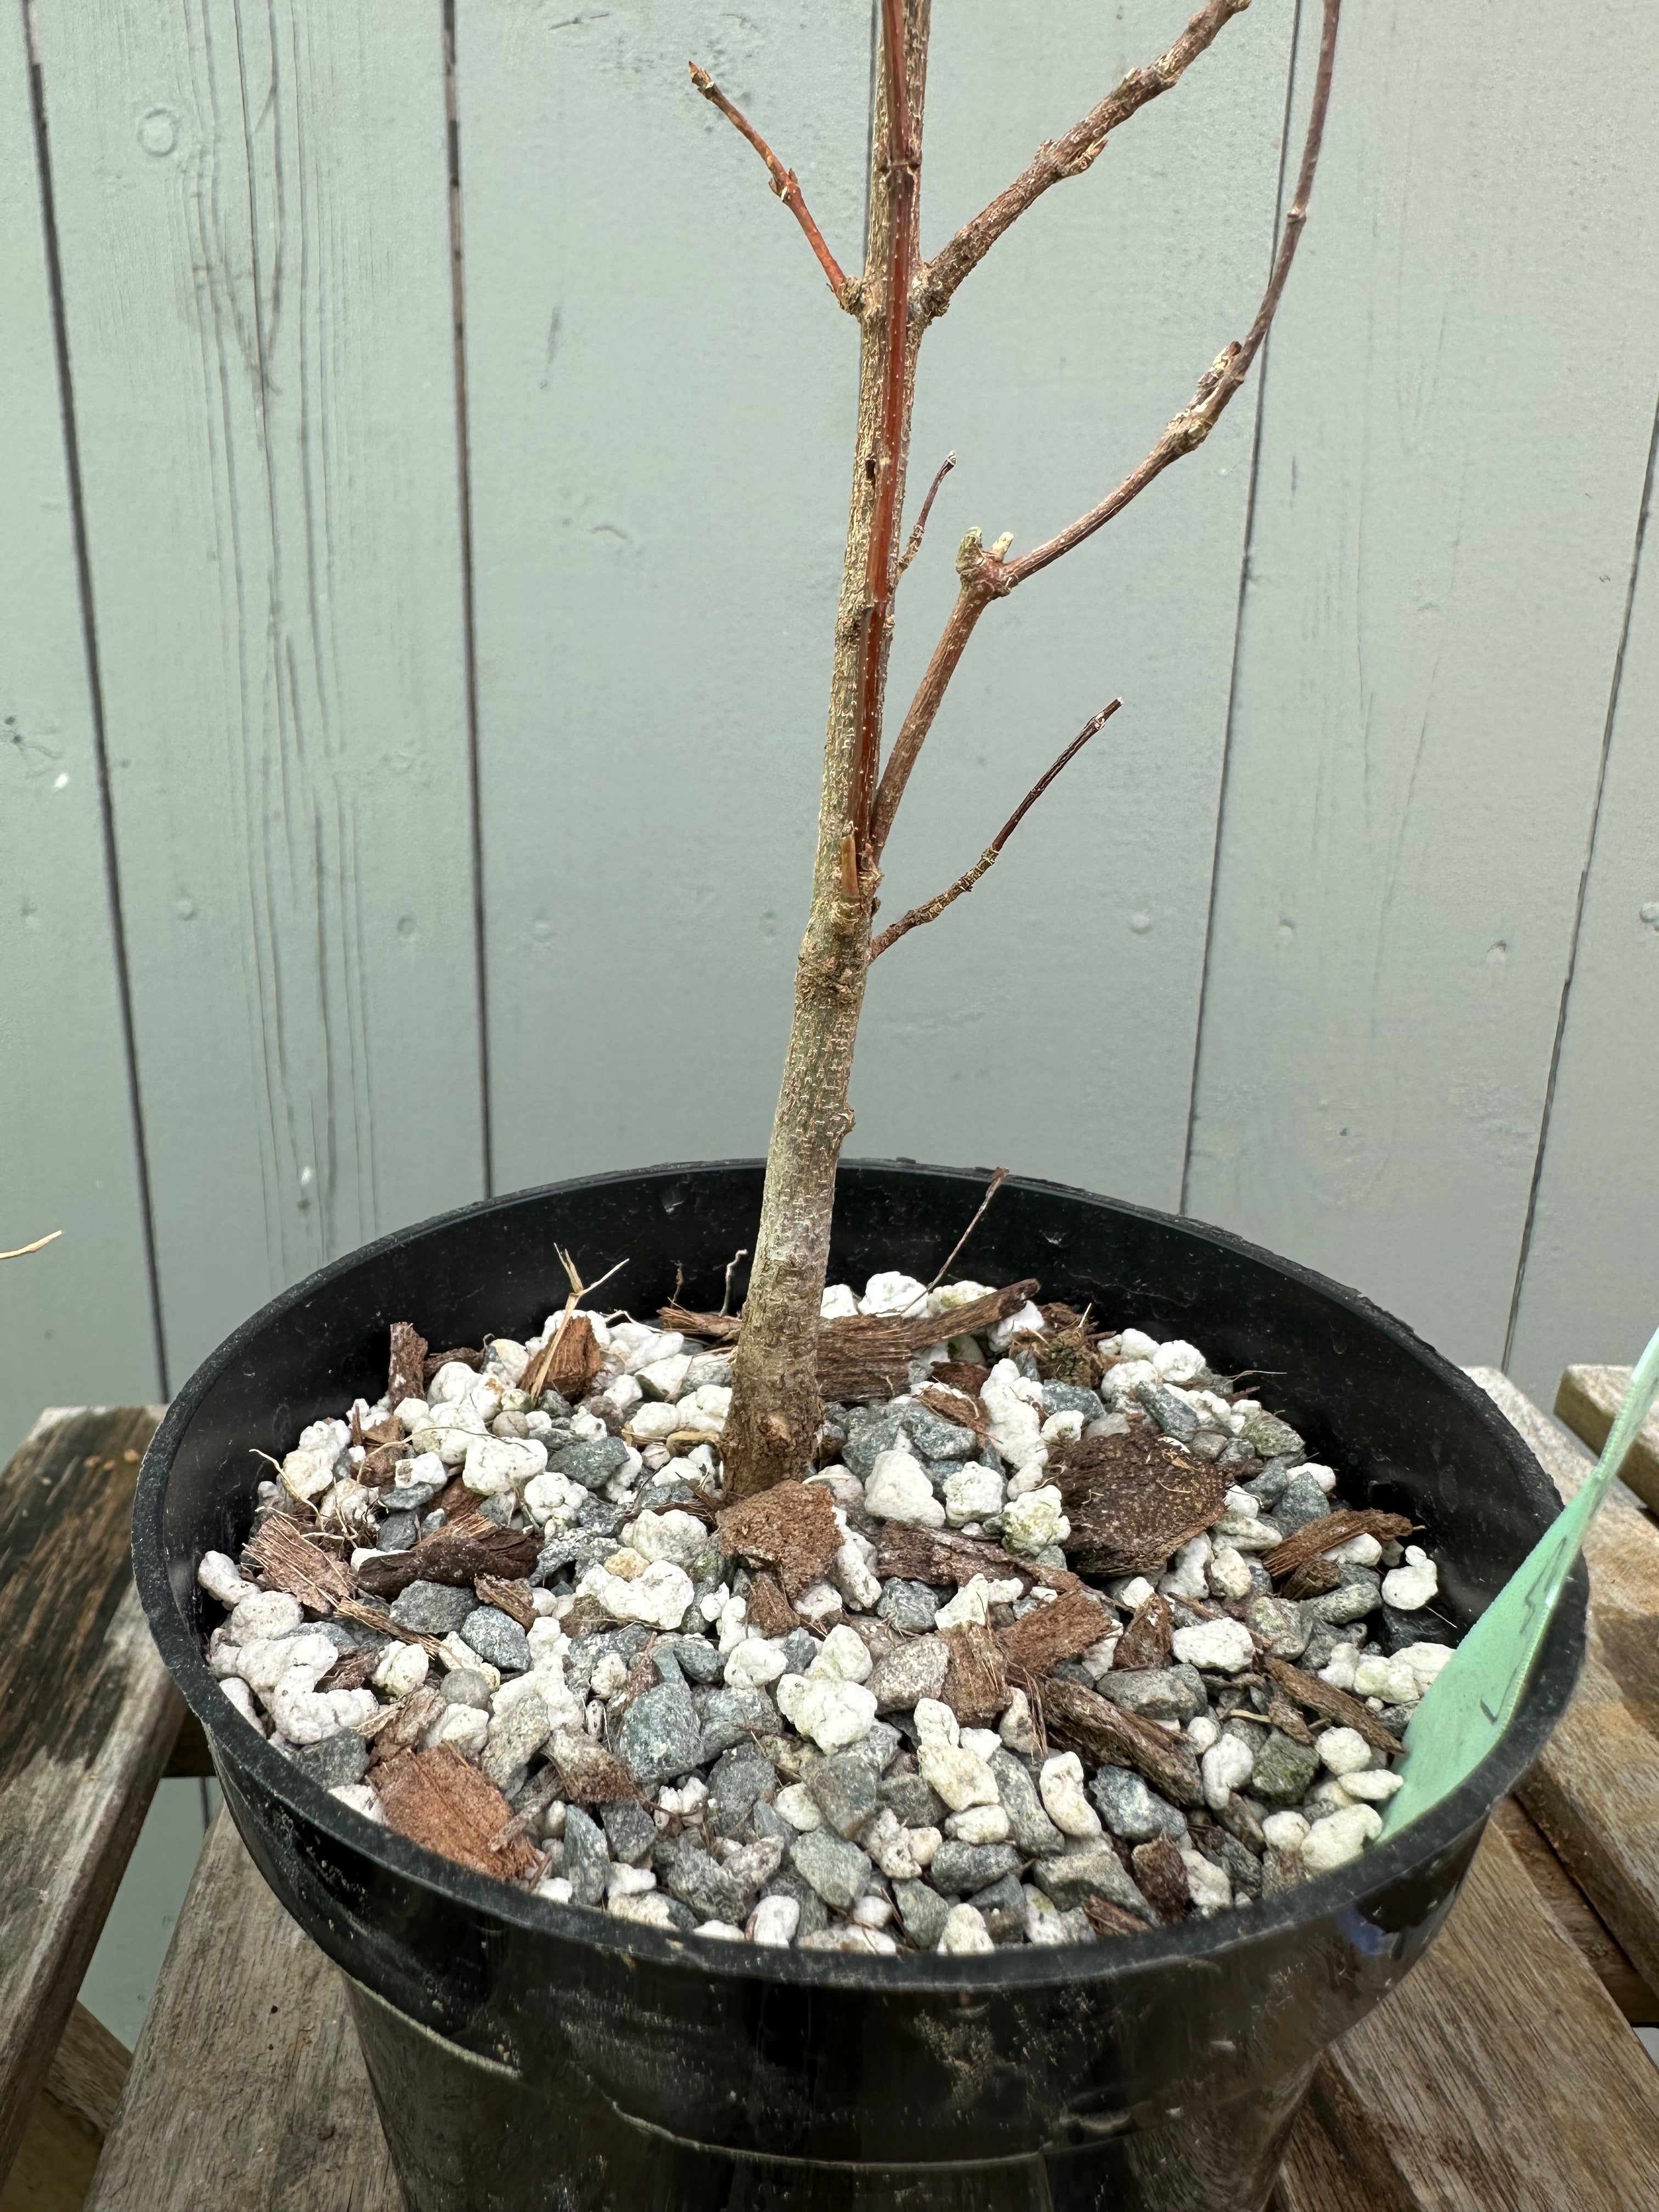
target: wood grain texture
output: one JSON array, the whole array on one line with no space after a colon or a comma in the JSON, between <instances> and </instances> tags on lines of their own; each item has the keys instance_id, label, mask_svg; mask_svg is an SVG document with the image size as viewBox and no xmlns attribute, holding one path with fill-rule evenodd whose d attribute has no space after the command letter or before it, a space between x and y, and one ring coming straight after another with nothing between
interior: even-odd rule
<instances>
[{"instance_id":1,"label":"wood grain texture","mask_svg":"<svg viewBox=\"0 0 1659 2212\"><path fill-rule=\"evenodd\" d=\"M29 2112L9 2173L0 2181L0 2212L78 2212L94 2176L100 2148L100 2136L82 2118L43 2089Z\"/></svg>"},{"instance_id":2,"label":"wood grain texture","mask_svg":"<svg viewBox=\"0 0 1659 2212\"><path fill-rule=\"evenodd\" d=\"M514 0L469 0L456 19L480 754L495 1162L501 1187L635 1162L763 1150L787 1035L794 956L808 893L855 408L858 339L752 152L688 84L687 58L704 64L793 167L833 250L855 261L861 244L868 74L868 10L791 5L739 15L710 0L641 0L623 10L532 9Z\"/></svg>"},{"instance_id":3,"label":"wood grain texture","mask_svg":"<svg viewBox=\"0 0 1659 2212\"><path fill-rule=\"evenodd\" d=\"M1258 397L1254 376L1204 447L1174 467L1098 537L988 614L977 629L913 779L884 860L884 916L894 916L957 876L1087 716L1121 693L1124 708L1036 809L975 894L880 961L872 980L854 1089L856 1152L995 1161L1159 1206L1177 1206ZM1173 90L1125 125L1093 171L1046 194L971 276L921 349L913 439L918 492L946 449L960 456L932 517L929 541L900 588L890 692L894 729L957 589L951 558L966 526L1013 532L1016 555L1071 522L1144 458L1224 343L1244 335L1273 254L1293 6L1273 0L1237 18ZM938 11L930 57L922 235L933 248L1132 67L1160 52L1192 14L1187 0L1133 0L1125 8L1050 0L1036 38L1026 11L976 1Z\"/></svg>"},{"instance_id":4,"label":"wood grain texture","mask_svg":"<svg viewBox=\"0 0 1659 2212\"><path fill-rule=\"evenodd\" d=\"M44 1397L82 1394L90 1346L98 1346L98 1388L120 1398L150 1399L160 1391L145 1259L139 1186L106 879L94 729L86 662L21 11L0 6L0 482L5 488L0 541L0 1249L60 1228L64 1236L44 1253L0 1265L0 1455L21 1441Z\"/></svg>"},{"instance_id":5,"label":"wood grain texture","mask_svg":"<svg viewBox=\"0 0 1659 2212\"><path fill-rule=\"evenodd\" d=\"M1588 1656L1575 1699L1533 1771L1516 1793L1648 1985L1659 1990L1659 1533L1630 1496L1614 1486L1592 1524L1584 1547L1593 1587ZM1477 1368L1473 1373L1534 1449L1565 1498L1572 1494L1592 1463L1559 1428L1500 1374Z\"/></svg>"},{"instance_id":6,"label":"wood grain texture","mask_svg":"<svg viewBox=\"0 0 1659 2212\"><path fill-rule=\"evenodd\" d=\"M1559 1929L1503 1834L1489 1828L1456 1904L1425 1959L1375 2012L1331 2049L1315 2077L1313 2109L1382 2212L1401 2204L1431 2212L1628 2212L1650 2200L1659 2124L1659 2074L1575 1947Z\"/></svg>"},{"instance_id":7,"label":"wood grain texture","mask_svg":"<svg viewBox=\"0 0 1659 2212\"><path fill-rule=\"evenodd\" d=\"M287 1917L250 1862L228 1814L222 1811L210 1831L135 2056L121 2111L106 2142L87 2207L94 2212L402 2212L337 1971Z\"/></svg>"},{"instance_id":8,"label":"wood grain texture","mask_svg":"<svg viewBox=\"0 0 1659 2212\"><path fill-rule=\"evenodd\" d=\"M186 1371L240 1316L337 1250L479 1194L482 1166L441 25L436 15L376 0L349 9L228 0L40 0L39 20L68 328L164 1310L174 1364Z\"/></svg>"},{"instance_id":9,"label":"wood grain texture","mask_svg":"<svg viewBox=\"0 0 1659 2212\"><path fill-rule=\"evenodd\" d=\"M76 2212L88 2190L104 2139L115 2117L132 2054L78 2001L72 2008L43 2086L29 2114L9 2174L0 2178L0 2212Z\"/></svg>"},{"instance_id":10,"label":"wood grain texture","mask_svg":"<svg viewBox=\"0 0 1659 2212\"><path fill-rule=\"evenodd\" d=\"M1659 2026L1659 1997L1644 1981L1575 1881L1540 1830L1516 1799L1503 1799L1492 1818L1523 1866L1530 1881L1565 1935L1572 1942L1618 2009L1632 2026Z\"/></svg>"},{"instance_id":11,"label":"wood grain texture","mask_svg":"<svg viewBox=\"0 0 1659 2212\"><path fill-rule=\"evenodd\" d=\"M1383 0L1347 14L1313 218L1268 350L1256 503L1243 611L1187 1206L1361 1286L1464 1360L1499 1354L1510 1310L1644 484L1659 343L1659 262L1630 252L1659 220L1649 85L1659 18L1632 27L1617 0L1543 0L1494 69L1485 12ZM1632 66L1610 71L1604 42L1618 40Z\"/></svg>"},{"instance_id":12,"label":"wood grain texture","mask_svg":"<svg viewBox=\"0 0 1659 2212\"><path fill-rule=\"evenodd\" d=\"M1650 1103L1659 1086L1659 859L1653 830L1659 807L1659 536L1650 516L1634 585L1626 647L1609 729L1604 781L1589 860L1577 950L1538 1180L1532 1229L1505 1369L1541 1403L1547 1403L1564 1366L1585 1359L1634 1359L1659 1320L1652 1255L1659 1246L1659 1180L1654 1174ZM1659 1471L1646 1497L1659 1498Z\"/></svg>"},{"instance_id":13,"label":"wood grain texture","mask_svg":"<svg viewBox=\"0 0 1659 2212\"><path fill-rule=\"evenodd\" d=\"M1598 1455L1605 1443L1630 1382L1631 1370L1628 1367L1574 1364L1563 1372L1555 1395L1554 1413L1571 1431ZM1631 1444L1620 1478L1650 1509L1659 1512L1659 1414L1650 1414Z\"/></svg>"},{"instance_id":14,"label":"wood grain texture","mask_svg":"<svg viewBox=\"0 0 1659 2212\"><path fill-rule=\"evenodd\" d=\"M178 1724L181 1705L148 1632L131 1577L127 1534L138 1460L160 1418L159 1408L80 1411L40 1422L0 1477L0 2173L8 2168L120 1879Z\"/></svg>"},{"instance_id":15,"label":"wood grain texture","mask_svg":"<svg viewBox=\"0 0 1659 2212\"><path fill-rule=\"evenodd\" d=\"M48 2071L46 2090L59 2103L74 2112L102 2139L112 2126L131 2063L132 2053L79 2001L71 2008Z\"/></svg>"}]
</instances>

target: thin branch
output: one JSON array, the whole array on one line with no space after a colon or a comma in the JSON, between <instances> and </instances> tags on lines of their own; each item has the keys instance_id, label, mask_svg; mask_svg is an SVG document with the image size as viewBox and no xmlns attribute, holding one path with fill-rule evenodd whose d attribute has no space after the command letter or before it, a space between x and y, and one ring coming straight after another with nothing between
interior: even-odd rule
<instances>
[{"instance_id":1,"label":"thin branch","mask_svg":"<svg viewBox=\"0 0 1659 2212\"><path fill-rule=\"evenodd\" d=\"M992 849L999 854L1030 808L1038 800L1073 758L1121 707L1121 698L1114 698L1085 726L1079 734L1026 795L994 840Z\"/></svg>"},{"instance_id":2,"label":"thin branch","mask_svg":"<svg viewBox=\"0 0 1659 2212\"><path fill-rule=\"evenodd\" d=\"M1042 145L1027 169L949 240L920 274L918 289L924 319L930 321L944 313L957 289L1011 225L1054 184L1085 173L1103 151L1111 130L1175 84L1192 61L1208 48L1227 21L1247 8L1250 0L1207 0L1170 48L1146 66L1131 72L1061 139Z\"/></svg>"},{"instance_id":3,"label":"thin branch","mask_svg":"<svg viewBox=\"0 0 1659 2212\"><path fill-rule=\"evenodd\" d=\"M22 1247L5 1251L0 1251L0 1261L27 1255L41 1250L62 1236L64 1232L60 1230L53 1231Z\"/></svg>"},{"instance_id":4,"label":"thin branch","mask_svg":"<svg viewBox=\"0 0 1659 2212\"><path fill-rule=\"evenodd\" d=\"M692 62L688 66L692 84L698 93L717 108L752 146L766 165L770 179L770 189L793 213L819 263L839 304L848 312L856 312L854 286L841 269L805 202L797 175L781 163L769 145L732 101L720 89L707 70Z\"/></svg>"},{"instance_id":5,"label":"thin branch","mask_svg":"<svg viewBox=\"0 0 1659 2212\"><path fill-rule=\"evenodd\" d=\"M972 890L994 864L1006 843L1024 817L1063 769L1121 707L1121 699L1115 699L1090 720L1030 790L976 861L942 892L924 904L912 908L872 941L869 956L872 962L908 932L938 918L954 902Z\"/></svg>"},{"instance_id":6,"label":"thin branch","mask_svg":"<svg viewBox=\"0 0 1659 2212\"><path fill-rule=\"evenodd\" d=\"M955 564L961 581L958 594L892 746L877 791L872 813L870 839L872 854L879 860L910 775L980 614L999 592L1000 562L981 547L980 531L967 532L959 545Z\"/></svg>"},{"instance_id":7,"label":"thin branch","mask_svg":"<svg viewBox=\"0 0 1659 2212\"><path fill-rule=\"evenodd\" d=\"M952 450L945 457L931 484L897 567L896 574L901 576L918 555L934 501L945 477L957 465L957 454Z\"/></svg>"},{"instance_id":8,"label":"thin branch","mask_svg":"<svg viewBox=\"0 0 1659 2212\"><path fill-rule=\"evenodd\" d=\"M1006 560L1007 538L984 550L976 530L963 538L957 562L962 588L892 747L872 808L871 846L878 858L887 842L904 789L975 626L985 608L1103 526L1176 459L1203 442L1243 380L1264 341L1282 292L1306 218L1331 88L1341 0L1326 0L1320 59L1301 170L1268 284L1246 340L1229 346L1201 379L1190 405L1174 419L1151 453L1116 489L1066 531L1015 561ZM1206 21L1208 11L1201 11L1188 31Z\"/></svg>"},{"instance_id":9,"label":"thin branch","mask_svg":"<svg viewBox=\"0 0 1659 2212\"><path fill-rule=\"evenodd\" d=\"M1009 1174L1007 1167L999 1166L994 1170L981 1202L967 1227L927 1287L929 1292L938 1286L966 1244Z\"/></svg>"},{"instance_id":10,"label":"thin branch","mask_svg":"<svg viewBox=\"0 0 1659 2212\"><path fill-rule=\"evenodd\" d=\"M1319 64L1298 181L1267 287L1245 341L1230 344L1201 379L1190 404L1172 420L1160 440L1138 467L1103 501L1054 538L1005 566L1004 574L1010 589L1057 560L1109 522L1172 462L1202 444L1244 379L1266 337L1285 283L1305 222L1329 102L1341 0L1326 0Z\"/></svg>"}]
</instances>

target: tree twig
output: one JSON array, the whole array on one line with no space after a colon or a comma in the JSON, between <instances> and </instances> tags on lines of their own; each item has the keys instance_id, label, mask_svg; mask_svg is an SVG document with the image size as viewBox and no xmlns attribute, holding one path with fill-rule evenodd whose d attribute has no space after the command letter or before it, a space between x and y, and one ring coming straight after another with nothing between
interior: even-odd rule
<instances>
[{"instance_id":1,"label":"tree twig","mask_svg":"<svg viewBox=\"0 0 1659 2212\"><path fill-rule=\"evenodd\" d=\"M908 779L977 621L989 605L1054 562L1111 520L1174 461L1202 443L1243 380L1263 343L1284 289L1306 218L1329 100L1341 0L1326 0L1317 75L1297 184L1267 289L1245 340L1228 346L1200 379L1191 404L1174 418L1148 456L1104 499L1059 534L1014 560L1004 558L1008 539L984 550L975 531L964 537L957 557L961 589L890 751L872 807L871 844L878 857L883 851ZM1206 19L1207 9L1194 19L1194 26Z\"/></svg>"},{"instance_id":2,"label":"tree twig","mask_svg":"<svg viewBox=\"0 0 1659 2212\"><path fill-rule=\"evenodd\" d=\"M1229 20L1249 6L1250 0L1206 0L1169 50L1145 67L1132 71L1074 126L1057 141L1042 144L1024 172L966 224L946 244L919 275L918 291L923 317L930 322L945 311L957 289L1011 225L1054 184L1084 174L1099 156L1113 128L1175 84L1193 60L1207 49Z\"/></svg>"},{"instance_id":3,"label":"tree twig","mask_svg":"<svg viewBox=\"0 0 1659 2212\"><path fill-rule=\"evenodd\" d=\"M722 93L708 71L693 62L687 64L693 87L726 117L757 152L768 168L772 191L784 203L797 221L822 268L838 303L849 313L855 312L855 288L840 267L805 204L796 173L786 167L734 104Z\"/></svg>"},{"instance_id":4,"label":"tree twig","mask_svg":"<svg viewBox=\"0 0 1659 2212\"><path fill-rule=\"evenodd\" d=\"M28 1255L42 1249L62 1236L64 1232L60 1230L53 1231L24 1246L0 1253L0 1261Z\"/></svg>"},{"instance_id":5,"label":"tree twig","mask_svg":"<svg viewBox=\"0 0 1659 2212\"><path fill-rule=\"evenodd\" d=\"M1137 468L1103 500L1054 537L1003 566L1006 588L1011 589L1057 560L1109 521L1172 462L1203 442L1244 380L1266 337L1284 289L1306 219L1329 100L1342 0L1325 0L1319 62L1300 172L1269 281L1245 340L1230 344L1201 378L1191 404L1173 419L1159 441Z\"/></svg>"},{"instance_id":6,"label":"tree twig","mask_svg":"<svg viewBox=\"0 0 1659 2212\"><path fill-rule=\"evenodd\" d=\"M981 532L976 528L963 535L955 561L960 581L959 592L890 752L872 805L870 838L872 851L878 859L883 852L908 780L980 614L999 592L1000 563L981 545Z\"/></svg>"},{"instance_id":7,"label":"tree twig","mask_svg":"<svg viewBox=\"0 0 1659 2212\"><path fill-rule=\"evenodd\" d=\"M958 898L971 890L994 863L1021 820L1067 764L1121 707L1121 699L1115 699L1092 718L1026 795L978 860L941 893L925 903L909 910L872 941L869 957L872 961L915 928L934 920Z\"/></svg>"},{"instance_id":8,"label":"tree twig","mask_svg":"<svg viewBox=\"0 0 1659 2212\"><path fill-rule=\"evenodd\" d=\"M980 1204L963 1232L927 1287L929 1292L938 1286L966 1244L1010 1172L1006 1167L999 1166L994 1170Z\"/></svg>"},{"instance_id":9,"label":"tree twig","mask_svg":"<svg viewBox=\"0 0 1659 2212\"><path fill-rule=\"evenodd\" d=\"M897 564L896 575L902 575L919 553L933 502L945 477L957 465L957 454L952 451L948 453L932 482L903 552Z\"/></svg>"}]
</instances>

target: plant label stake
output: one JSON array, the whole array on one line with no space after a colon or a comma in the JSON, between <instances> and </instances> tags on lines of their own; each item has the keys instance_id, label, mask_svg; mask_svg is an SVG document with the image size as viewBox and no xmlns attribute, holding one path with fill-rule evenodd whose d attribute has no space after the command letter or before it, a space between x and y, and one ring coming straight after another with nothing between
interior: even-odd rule
<instances>
[{"instance_id":1,"label":"plant label stake","mask_svg":"<svg viewBox=\"0 0 1659 2212\"><path fill-rule=\"evenodd\" d=\"M1460 1644L1425 1693L1407 1728L1403 1785L1389 1803L1382 1833L1391 1836L1450 1793L1473 1772L1507 1732L1589 1526L1659 1390L1659 1335L1656 1332L1643 1354L1596 1467Z\"/></svg>"}]
</instances>

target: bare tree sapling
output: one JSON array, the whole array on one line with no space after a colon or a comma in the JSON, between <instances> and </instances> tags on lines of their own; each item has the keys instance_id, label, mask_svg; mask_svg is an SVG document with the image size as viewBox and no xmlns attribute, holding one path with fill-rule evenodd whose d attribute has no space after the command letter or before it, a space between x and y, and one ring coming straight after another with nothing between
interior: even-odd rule
<instances>
[{"instance_id":1,"label":"bare tree sapling","mask_svg":"<svg viewBox=\"0 0 1659 2212\"><path fill-rule=\"evenodd\" d=\"M1299 173L1266 290L1245 337L1225 346L1150 452L1121 483L1053 537L1017 556L1007 535L988 547L970 530L957 549L957 600L883 763L884 697L897 580L915 554L945 469L935 477L907 544L902 524L916 362L923 335L994 243L1045 191L1091 168L1115 129L1177 82L1250 0L1206 0L1166 52L1127 76L927 260L921 253L919 217L930 0L880 0L880 64L872 143L868 232L862 273L846 276L810 213L798 180L702 69L691 64L692 83L753 146L817 258L837 303L860 325L859 407L848 526L838 611L810 915L798 964L793 1018L767 1163L763 1206L722 1444L728 1504L809 1471L820 1420L817 1350L838 1159L854 1119L848 1099L856 1036L870 962L966 892L988 871L1026 811L1117 707L1115 700L1087 723L975 863L944 891L874 934L883 854L912 771L975 628L988 610L1103 527L1173 462L1203 442L1248 374L1271 325L1305 221L1332 83L1340 0L1325 0L1319 57Z\"/></svg>"}]
</instances>

